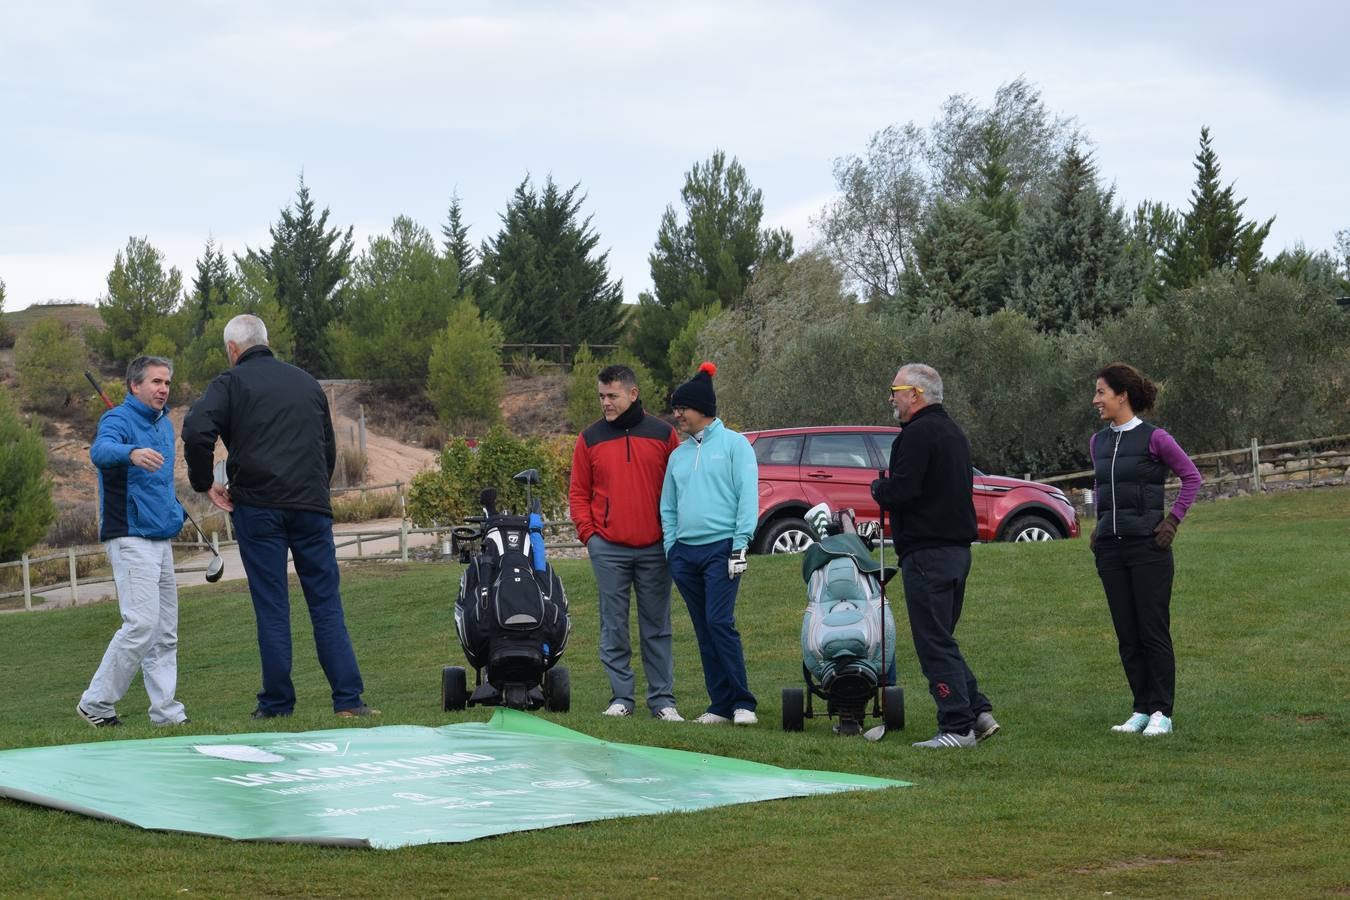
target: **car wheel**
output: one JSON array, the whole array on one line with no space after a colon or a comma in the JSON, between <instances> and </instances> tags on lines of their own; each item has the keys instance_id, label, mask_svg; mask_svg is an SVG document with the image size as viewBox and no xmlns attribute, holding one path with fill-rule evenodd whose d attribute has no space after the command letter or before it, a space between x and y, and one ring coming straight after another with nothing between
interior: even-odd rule
<instances>
[{"instance_id":1,"label":"car wheel","mask_svg":"<svg viewBox=\"0 0 1350 900\"><path fill-rule=\"evenodd\" d=\"M806 521L796 517L784 517L773 521L767 526L760 540L760 552L766 554L800 553L816 540L814 533Z\"/></svg>"},{"instance_id":2,"label":"car wheel","mask_svg":"<svg viewBox=\"0 0 1350 900\"><path fill-rule=\"evenodd\" d=\"M1004 532L1003 540L1010 542L1026 542L1055 540L1060 538L1060 532L1052 523L1039 516L1029 515L1017 518Z\"/></svg>"}]
</instances>

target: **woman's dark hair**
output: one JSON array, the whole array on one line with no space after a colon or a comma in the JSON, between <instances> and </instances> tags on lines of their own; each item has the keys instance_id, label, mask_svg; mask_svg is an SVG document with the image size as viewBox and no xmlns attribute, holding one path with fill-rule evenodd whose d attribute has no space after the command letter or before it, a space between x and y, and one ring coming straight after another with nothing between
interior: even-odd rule
<instances>
[{"instance_id":1,"label":"woman's dark hair","mask_svg":"<svg viewBox=\"0 0 1350 900\"><path fill-rule=\"evenodd\" d=\"M1105 366L1097 372L1095 378L1102 379L1114 392L1127 394L1132 410L1138 414L1153 408L1158 392L1158 387L1134 367L1121 362L1115 362Z\"/></svg>"}]
</instances>

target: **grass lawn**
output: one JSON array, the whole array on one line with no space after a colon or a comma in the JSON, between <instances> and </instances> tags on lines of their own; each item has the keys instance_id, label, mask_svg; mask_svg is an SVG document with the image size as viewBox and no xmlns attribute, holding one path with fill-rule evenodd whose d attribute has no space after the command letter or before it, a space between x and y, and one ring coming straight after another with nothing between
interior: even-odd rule
<instances>
[{"instance_id":1,"label":"grass lawn","mask_svg":"<svg viewBox=\"0 0 1350 900\"><path fill-rule=\"evenodd\" d=\"M750 729L600 717L610 695L596 658L595 585L585 562L558 563L572 603L572 712L550 718L600 738L735 756L788 767L844 771L913 781L911 788L752 804L696 813L626 819L387 852L237 842L141 830L0 799L0 894L7 896L719 896L924 896L935 895L1294 896L1350 892L1347 771L1347 600L1350 596L1350 488L1332 488L1203 504L1194 508L1178 535L1173 627L1179 666L1175 735L1157 740L1111 733L1130 705L1107 611L1085 541L978 546L959 638L1004 729L973 752L921 752L908 745L934 731L934 712L905 636L900 642L900 677L907 691L909 727L877 744L830 735L828 719L809 720L803 734L780 729L780 689L800 683L799 627L804 595L797 558L753 558L737 609L762 724ZM462 660L450 616L459 566L371 564L344 572L344 599L371 704L385 711L378 724L437 724L488 717L488 710L446 715L439 710L439 667ZM154 735L139 680L119 709L129 727L97 733L75 717L74 706L119 619L114 603L58 611L0 616L1 672L10 688L0 720L0 749ZM197 733L233 733L264 729L248 719L258 678L251 606L237 583L186 590L181 618L180 690ZM301 703L278 732L335 727L302 609L296 609L296 676ZM701 713L705 698L691 627L676 595L677 693L685 716Z\"/></svg>"}]
</instances>

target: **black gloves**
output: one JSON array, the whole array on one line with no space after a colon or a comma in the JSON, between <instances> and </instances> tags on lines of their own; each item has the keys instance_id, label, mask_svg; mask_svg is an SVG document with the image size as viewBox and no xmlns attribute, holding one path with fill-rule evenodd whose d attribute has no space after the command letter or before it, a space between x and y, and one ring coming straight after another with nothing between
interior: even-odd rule
<instances>
[{"instance_id":1,"label":"black gloves","mask_svg":"<svg viewBox=\"0 0 1350 900\"><path fill-rule=\"evenodd\" d=\"M876 479L871 482L870 489L871 497L880 504L881 500L880 494L885 483L884 479Z\"/></svg>"},{"instance_id":2,"label":"black gloves","mask_svg":"<svg viewBox=\"0 0 1350 900\"><path fill-rule=\"evenodd\" d=\"M1169 513L1154 529L1154 541L1157 548L1163 550L1170 548L1181 521L1173 514Z\"/></svg>"}]
</instances>

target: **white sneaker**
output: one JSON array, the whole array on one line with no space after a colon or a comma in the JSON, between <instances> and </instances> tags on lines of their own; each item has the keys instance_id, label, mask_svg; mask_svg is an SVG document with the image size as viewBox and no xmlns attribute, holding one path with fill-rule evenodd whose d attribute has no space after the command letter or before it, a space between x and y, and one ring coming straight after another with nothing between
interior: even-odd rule
<instances>
[{"instance_id":1,"label":"white sneaker","mask_svg":"<svg viewBox=\"0 0 1350 900\"><path fill-rule=\"evenodd\" d=\"M668 706L660 709L654 712L653 716L658 719L665 721L676 722L681 722L685 721L674 706Z\"/></svg>"},{"instance_id":2,"label":"white sneaker","mask_svg":"<svg viewBox=\"0 0 1350 900\"><path fill-rule=\"evenodd\" d=\"M747 726L756 725L758 721L756 713L751 710L739 708L733 711L733 721L736 726Z\"/></svg>"},{"instance_id":3,"label":"white sneaker","mask_svg":"<svg viewBox=\"0 0 1350 900\"><path fill-rule=\"evenodd\" d=\"M730 723L731 719L710 712L706 712L693 720L696 724L711 725L717 725Z\"/></svg>"},{"instance_id":4,"label":"white sneaker","mask_svg":"<svg viewBox=\"0 0 1350 900\"><path fill-rule=\"evenodd\" d=\"M608 708L603 711L602 715L613 717L624 717L632 715L632 710L620 702L614 702Z\"/></svg>"},{"instance_id":5,"label":"white sneaker","mask_svg":"<svg viewBox=\"0 0 1350 900\"><path fill-rule=\"evenodd\" d=\"M1142 734L1145 736L1153 736L1173 733L1172 719L1165 715L1160 711L1156 711L1149 717L1147 726L1143 729Z\"/></svg>"},{"instance_id":6,"label":"white sneaker","mask_svg":"<svg viewBox=\"0 0 1350 900\"><path fill-rule=\"evenodd\" d=\"M1131 715L1126 721L1120 724L1111 726L1112 732L1127 733L1141 733L1150 722L1150 717L1144 714L1136 712Z\"/></svg>"}]
</instances>

